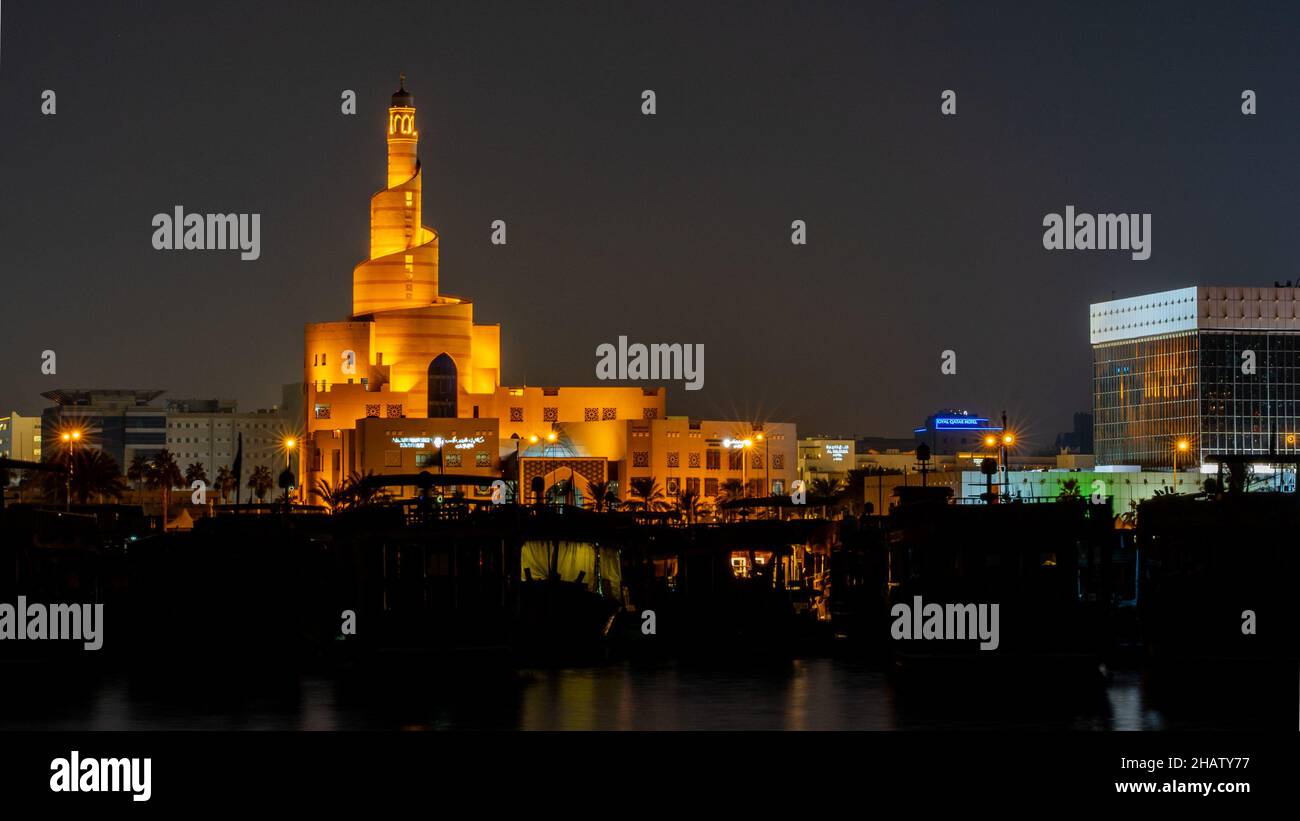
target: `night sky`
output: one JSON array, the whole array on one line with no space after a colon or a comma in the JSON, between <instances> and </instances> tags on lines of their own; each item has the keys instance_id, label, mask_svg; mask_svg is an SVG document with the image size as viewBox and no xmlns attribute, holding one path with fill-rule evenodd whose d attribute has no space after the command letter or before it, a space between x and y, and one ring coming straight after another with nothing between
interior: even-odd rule
<instances>
[{"instance_id":1,"label":"night sky","mask_svg":"<svg viewBox=\"0 0 1300 821\"><path fill-rule=\"evenodd\" d=\"M1294 240L1300 167L1300 5L1076 2L1050 11L1029 3L641 3L633 4L8 2L0 10L0 344L0 409L38 413L45 389L95 386L167 389L169 397L235 397L244 411L278 402L280 384L302 380L303 323L347 318L352 268L368 254L368 197L385 183L384 111L403 71L418 110L426 224L441 232L441 291L476 301L476 322L501 324L505 384L595 385L596 346L625 334L633 341L705 344L704 391L669 382L669 414L797 421L801 433L906 434L936 408L1007 411L1026 437L1045 445L1091 402L1088 303L1195 284L1262 285L1299 277ZM155 252L150 219L178 204L193 212L260 212L262 258L243 263L236 252ZM1154 253L1143 263L1124 252L1044 251L1042 217L1071 205L1084 212L1151 212ZM958 116L940 116L941 90L957 90ZM492 220L508 221L508 246L489 243ZM790 244L791 220L808 222L808 246ZM658 115L640 114L642 89L657 91ZM358 92L357 116L339 113L344 88ZM40 374L40 352L57 351L58 375ZM57 115L40 114L42 89L57 91ZM1242 116L1240 93L1257 92L1259 114ZM940 374L942 350L957 351L957 375Z\"/></svg>"}]
</instances>

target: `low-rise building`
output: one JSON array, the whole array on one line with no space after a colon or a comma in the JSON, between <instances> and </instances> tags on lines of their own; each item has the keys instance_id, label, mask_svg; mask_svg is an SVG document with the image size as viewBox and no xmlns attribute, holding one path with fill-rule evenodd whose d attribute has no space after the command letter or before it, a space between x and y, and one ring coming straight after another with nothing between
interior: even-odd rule
<instances>
[{"instance_id":1,"label":"low-rise building","mask_svg":"<svg viewBox=\"0 0 1300 821\"><path fill-rule=\"evenodd\" d=\"M295 466L301 432L296 418L290 418L281 406L250 412L239 412L235 400L203 399L173 399L166 402L166 432L165 445L183 472L191 465L201 463L210 488L222 467L230 471L242 439L242 475L238 480L242 488L248 488L250 475L259 466L267 467L274 477L288 464Z\"/></svg>"},{"instance_id":2,"label":"low-rise building","mask_svg":"<svg viewBox=\"0 0 1300 821\"><path fill-rule=\"evenodd\" d=\"M150 460L165 448L171 453L183 473L190 464L201 463L210 488L221 468L231 469L242 436L243 456L241 485L247 489L249 476L256 467L265 466L275 475L285 467L286 453L296 464L296 449L302 434L297 416L290 418L281 406L254 412L240 412L234 400L204 399L172 399L154 404L164 391L128 389L53 390L43 395L55 404L42 412L40 431L43 438L40 454L48 460L67 447L90 447L111 455L124 475L137 456ZM63 433L78 433L75 445L62 441ZM291 399L300 386L285 386L285 394Z\"/></svg>"},{"instance_id":3,"label":"low-rise building","mask_svg":"<svg viewBox=\"0 0 1300 821\"><path fill-rule=\"evenodd\" d=\"M948 409L929 415L923 426L915 430L915 445L926 444L935 456L956 454L960 452L978 451L984 447L985 438L989 436L1001 437L1003 426L991 422L989 418L979 416L966 410Z\"/></svg>"},{"instance_id":4,"label":"low-rise building","mask_svg":"<svg viewBox=\"0 0 1300 821\"><path fill-rule=\"evenodd\" d=\"M856 467L856 440L849 438L804 437L798 441L798 474L809 486L818 479L844 483L848 481L850 471Z\"/></svg>"},{"instance_id":5,"label":"low-rise building","mask_svg":"<svg viewBox=\"0 0 1300 821\"><path fill-rule=\"evenodd\" d=\"M13 411L10 415L0 418L0 457L24 461L40 461L42 452L41 427L40 417L22 415Z\"/></svg>"}]
</instances>

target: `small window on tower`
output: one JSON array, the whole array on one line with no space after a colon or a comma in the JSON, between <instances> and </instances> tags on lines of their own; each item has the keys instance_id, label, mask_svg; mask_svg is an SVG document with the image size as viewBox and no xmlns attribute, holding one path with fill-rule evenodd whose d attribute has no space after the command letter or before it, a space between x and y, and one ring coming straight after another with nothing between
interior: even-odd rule
<instances>
[{"instance_id":1,"label":"small window on tower","mask_svg":"<svg viewBox=\"0 0 1300 821\"><path fill-rule=\"evenodd\" d=\"M408 274L413 272L413 255L404 255L405 270Z\"/></svg>"},{"instance_id":2,"label":"small window on tower","mask_svg":"<svg viewBox=\"0 0 1300 821\"><path fill-rule=\"evenodd\" d=\"M405 191L405 201L407 206L411 206L413 203L413 191Z\"/></svg>"}]
</instances>

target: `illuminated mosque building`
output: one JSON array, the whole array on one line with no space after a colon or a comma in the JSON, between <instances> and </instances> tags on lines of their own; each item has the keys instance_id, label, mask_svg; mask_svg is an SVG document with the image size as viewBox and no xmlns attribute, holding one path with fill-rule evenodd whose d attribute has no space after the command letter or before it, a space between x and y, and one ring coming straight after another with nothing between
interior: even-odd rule
<instances>
[{"instance_id":1,"label":"illuminated mosque building","mask_svg":"<svg viewBox=\"0 0 1300 821\"><path fill-rule=\"evenodd\" d=\"M630 479L651 474L668 491L672 472L666 447L656 473L648 444L640 451L634 442L654 429L670 440L682 425L699 433L708 424L666 417L664 387L510 387L501 385L500 326L475 324L472 301L439 292L439 233L422 223L422 170L416 153L419 134L414 100L401 83L387 111L387 184L370 198L370 255L353 269L352 315L347 320L307 324L305 334L305 437L298 485L313 491L321 479L336 487L352 474L461 476L470 493L487 496L492 478L520 480L522 488L548 490L563 478L583 496L590 481L611 481L625 499ZM772 475L772 460L781 462L776 481L783 486L794 473L794 426L788 425L763 440L789 441L790 455L773 453L758 476ZM686 464L706 462L703 455L682 457L680 448L673 460L681 463L673 488L687 487ZM714 423L727 432L713 437L752 436L755 426ZM414 486L390 488L399 495L413 495ZM754 476L747 463L736 475Z\"/></svg>"}]
</instances>

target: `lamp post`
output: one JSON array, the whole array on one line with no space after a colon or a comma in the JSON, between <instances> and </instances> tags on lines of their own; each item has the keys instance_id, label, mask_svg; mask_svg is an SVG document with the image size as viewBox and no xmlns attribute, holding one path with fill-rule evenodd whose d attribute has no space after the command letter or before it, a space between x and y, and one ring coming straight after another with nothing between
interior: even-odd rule
<instances>
[{"instance_id":1,"label":"lamp post","mask_svg":"<svg viewBox=\"0 0 1300 821\"><path fill-rule=\"evenodd\" d=\"M1004 455L1000 449L996 452L1002 461L999 464L995 465L993 470L985 470L982 462L981 469L984 473L986 477L986 493L989 497L987 501L991 504L996 500L991 488L993 473L1000 473L1005 460ZM990 451L999 446L999 438L992 435L986 435L984 439L984 446ZM994 454L990 453L983 461L987 461Z\"/></svg>"},{"instance_id":2,"label":"lamp post","mask_svg":"<svg viewBox=\"0 0 1300 821\"><path fill-rule=\"evenodd\" d=\"M748 450L753 447L753 440L748 438L743 440L741 449L742 455L742 482L744 486L744 497L749 499L749 491L747 475L747 468L749 460L747 453Z\"/></svg>"},{"instance_id":3,"label":"lamp post","mask_svg":"<svg viewBox=\"0 0 1300 821\"><path fill-rule=\"evenodd\" d=\"M988 496L987 503L992 503L993 497L991 485L993 472L986 469L985 463L994 455L993 449L996 447L998 441L996 436L991 435L985 435L983 442L987 453L981 461L981 471L985 474L986 480L986 495Z\"/></svg>"},{"instance_id":4,"label":"lamp post","mask_svg":"<svg viewBox=\"0 0 1300 821\"><path fill-rule=\"evenodd\" d=\"M522 493L531 492L525 490L523 481L524 475L521 464L520 469L519 488L518 492ZM534 434L529 437L530 446L537 444L541 438ZM535 499L535 503L540 503L540 498Z\"/></svg>"},{"instance_id":5,"label":"lamp post","mask_svg":"<svg viewBox=\"0 0 1300 821\"><path fill-rule=\"evenodd\" d=\"M765 495L772 496L772 487L770 477L771 466L770 453L770 446L763 431L756 433L754 438L758 441L763 443L765 474Z\"/></svg>"},{"instance_id":6,"label":"lamp post","mask_svg":"<svg viewBox=\"0 0 1300 821\"><path fill-rule=\"evenodd\" d=\"M1277 470L1278 480L1278 488L1280 492L1283 489L1284 485L1284 465L1279 465ZM1296 434L1292 433L1286 435L1285 440L1287 447L1293 449L1297 441Z\"/></svg>"},{"instance_id":7,"label":"lamp post","mask_svg":"<svg viewBox=\"0 0 1300 821\"><path fill-rule=\"evenodd\" d=\"M437 436L433 439L433 443L439 452L439 492L438 496L440 500L444 497L445 490L444 480L445 476L445 448L446 441L442 436Z\"/></svg>"},{"instance_id":8,"label":"lamp post","mask_svg":"<svg viewBox=\"0 0 1300 821\"><path fill-rule=\"evenodd\" d=\"M547 444L543 446L543 454L546 458L543 466L549 476L549 470L553 463L551 458L553 454L549 449L550 445L556 442L558 437L555 431L551 430L545 437ZM543 495L545 496L547 489L545 485L545 476L543 482Z\"/></svg>"},{"instance_id":9,"label":"lamp post","mask_svg":"<svg viewBox=\"0 0 1300 821\"><path fill-rule=\"evenodd\" d=\"M1173 491L1177 494L1177 482L1178 456L1179 452L1185 452L1189 450L1190 444L1186 439L1179 439L1176 443L1173 454Z\"/></svg>"},{"instance_id":10,"label":"lamp post","mask_svg":"<svg viewBox=\"0 0 1300 821\"><path fill-rule=\"evenodd\" d=\"M282 442L285 453L285 468L280 477L283 486L285 499L285 508L286 516L291 510L291 505L290 494L291 486L283 484L286 479L291 483L293 480L293 475L291 469L291 459L292 453L297 444L295 438L291 437L285 437Z\"/></svg>"},{"instance_id":11,"label":"lamp post","mask_svg":"<svg viewBox=\"0 0 1300 821\"><path fill-rule=\"evenodd\" d=\"M81 430L74 430L72 431L66 431L61 434L61 440L65 443L66 447L68 475L66 481L66 511L70 513L71 495L71 483L74 468L73 449L74 445L81 440Z\"/></svg>"},{"instance_id":12,"label":"lamp post","mask_svg":"<svg viewBox=\"0 0 1300 821\"><path fill-rule=\"evenodd\" d=\"M1002 474L1002 485L1001 492L1005 493L1009 496L1009 466L1007 460L1008 449L1015 444L1015 435L1004 430L1001 440L1001 450L1000 467Z\"/></svg>"},{"instance_id":13,"label":"lamp post","mask_svg":"<svg viewBox=\"0 0 1300 821\"><path fill-rule=\"evenodd\" d=\"M513 497L513 502L519 505L519 496L522 490L523 478L523 473L521 457L521 449L522 439L517 433L513 435L516 445L516 485Z\"/></svg>"},{"instance_id":14,"label":"lamp post","mask_svg":"<svg viewBox=\"0 0 1300 821\"><path fill-rule=\"evenodd\" d=\"M745 451L753 446L753 439L732 439L728 438L723 440L723 444L724 448L741 451L742 471L742 481L744 497L748 499L747 468L747 459L745 455Z\"/></svg>"},{"instance_id":15,"label":"lamp post","mask_svg":"<svg viewBox=\"0 0 1300 821\"><path fill-rule=\"evenodd\" d=\"M753 440L748 438L744 440L727 438L723 440L723 444L724 448L740 451L741 455L742 469L742 498L748 498L747 463L747 456L746 451L753 446ZM747 515L748 509L747 507L741 512Z\"/></svg>"}]
</instances>

